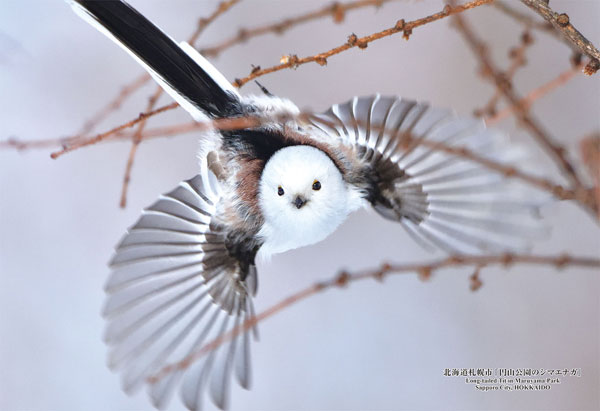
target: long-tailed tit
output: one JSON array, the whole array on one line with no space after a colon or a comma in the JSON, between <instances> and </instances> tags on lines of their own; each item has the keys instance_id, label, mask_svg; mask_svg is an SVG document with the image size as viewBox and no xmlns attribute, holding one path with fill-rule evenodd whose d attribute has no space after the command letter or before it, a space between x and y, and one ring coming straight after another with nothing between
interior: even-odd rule
<instances>
[{"instance_id":1,"label":"long-tailed tit","mask_svg":"<svg viewBox=\"0 0 600 411\"><path fill-rule=\"evenodd\" d=\"M109 365L121 372L125 390L130 391L148 381L166 366L193 357L206 342L253 317L252 297L257 290L256 256L273 254L313 244L327 238L354 210L369 206L386 219L400 223L415 240L425 246L440 248L451 253L506 250L520 243L527 228L517 217L527 216L528 206L512 196L503 176L465 158L453 156L435 146L462 145L484 157L494 157L498 138L478 120L456 117L451 111L434 109L425 104L396 97L373 96L356 98L330 107L325 113L302 118L292 101L269 95L245 98L206 60L187 43L178 44L125 2L76 0L71 2L76 12L130 53L175 100L197 120L260 116L266 122L253 128L233 130L212 130L203 137L198 175L181 183L145 210L118 245L110 265L112 272L105 288L108 296L104 311L108 324L105 337L110 347ZM233 373L242 387L250 387L250 331L242 333L185 367L176 367L147 384L153 405L163 408L178 385L184 404L190 409L200 409L204 388L208 388L215 405L225 409L230 378Z\"/></svg>"}]
</instances>

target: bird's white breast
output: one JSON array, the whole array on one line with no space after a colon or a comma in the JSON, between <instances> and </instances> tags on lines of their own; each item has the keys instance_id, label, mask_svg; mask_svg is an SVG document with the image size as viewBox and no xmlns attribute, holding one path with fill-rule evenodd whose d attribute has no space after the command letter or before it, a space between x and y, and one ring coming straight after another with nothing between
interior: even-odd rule
<instances>
[{"instance_id":1,"label":"bird's white breast","mask_svg":"<svg viewBox=\"0 0 600 411\"><path fill-rule=\"evenodd\" d=\"M279 253L320 242L332 233L347 217L350 211L345 207L332 214L326 221L319 224L308 224L290 219L285 215L281 214L273 219L264 223L258 235L263 238L264 243L261 249L261 255L269 255Z\"/></svg>"}]
</instances>

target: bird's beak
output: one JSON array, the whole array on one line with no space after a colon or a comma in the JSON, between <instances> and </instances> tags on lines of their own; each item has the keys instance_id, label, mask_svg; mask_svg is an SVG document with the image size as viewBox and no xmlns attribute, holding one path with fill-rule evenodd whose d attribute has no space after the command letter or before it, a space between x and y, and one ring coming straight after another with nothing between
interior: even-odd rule
<instances>
[{"instance_id":1,"label":"bird's beak","mask_svg":"<svg viewBox=\"0 0 600 411\"><path fill-rule=\"evenodd\" d=\"M293 202L297 209L300 209L305 203L306 205L307 200L306 200L300 196L297 196Z\"/></svg>"}]
</instances>

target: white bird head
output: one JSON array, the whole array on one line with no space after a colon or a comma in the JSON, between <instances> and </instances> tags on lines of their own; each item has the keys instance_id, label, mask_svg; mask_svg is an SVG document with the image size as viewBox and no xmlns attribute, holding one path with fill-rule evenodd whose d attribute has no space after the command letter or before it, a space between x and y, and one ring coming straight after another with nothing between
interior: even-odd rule
<instances>
[{"instance_id":1,"label":"white bird head","mask_svg":"<svg viewBox=\"0 0 600 411\"><path fill-rule=\"evenodd\" d=\"M267 162L262 173L259 186L259 204L265 220L261 233L265 241L263 253L271 254L315 243L324 239L338 227L352 210L357 208L354 199L358 200L358 196L353 195L353 190L344 180L341 172L328 155L315 147L298 145L284 148L276 152Z\"/></svg>"}]
</instances>

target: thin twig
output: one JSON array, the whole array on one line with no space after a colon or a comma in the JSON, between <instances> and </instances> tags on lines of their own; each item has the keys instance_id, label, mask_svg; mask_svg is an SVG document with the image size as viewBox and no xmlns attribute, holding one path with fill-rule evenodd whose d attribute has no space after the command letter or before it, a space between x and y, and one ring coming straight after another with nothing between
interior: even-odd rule
<instances>
[{"instance_id":1,"label":"thin twig","mask_svg":"<svg viewBox=\"0 0 600 411\"><path fill-rule=\"evenodd\" d=\"M335 23L340 23L344 20L346 12L366 7L372 6L379 7L388 2L398 0L359 0L351 2L343 3L335 2L317 10L308 12L297 16L289 17L277 22L251 28L247 28L243 27L238 30L237 34L215 45L200 49L200 53L206 57L215 57L235 45L243 43L252 38L271 33L274 33L279 35L296 26L322 18L332 16Z\"/></svg>"},{"instance_id":2,"label":"thin twig","mask_svg":"<svg viewBox=\"0 0 600 411\"><path fill-rule=\"evenodd\" d=\"M230 8L239 3L242 0L225 0L221 1L211 15L205 18L200 18L193 34L189 37L188 43L194 46L194 45L200 36L209 25L213 22L220 16L227 12Z\"/></svg>"},{"instance_id":3,"label":"thin twig","mask_svg":"<svg viewBox=\"0 0 600 411\"><path fill-rule=\"evenodd\" d=\"M509 81L513 80L519 68L524 67L526 63L525 54L527 50L533 43L533 37L527 28L520 37L520 42L519 46L511 48L509 52L509 57L511 60L511 64L504 74L505 78ZM497 104L502 96L499 90L496 88L494 93L488 102L484 105L482 109L478 109L473 112L477 116L481 116L485 115L492 116L497 112Z\"/></svg>"},{"instance_id":4,"label":"thin twig","mask_svg":"<svg viewBox=\"0 0 600 411\"><path fill-rule=\"evenodd\" d=\"M560 86L562 86L577 75L580 71L583 65L580 65L565 71L561 73L556 77L544 84L528 93L525 97L520 100L520 105L528 109L534 102ZM515 112L515 106L510 106L485 119L487 125L490 126L496 124Z\"/></svg>"},{"instance_id":5,"label":"thin twig","mask_svg":"<svg viewBox=\"0 0 600 411\"><path fill-rule=\"evenodd\" d=\"M556 30L552 24L548 22L541 22L535 19L531 16L518 9L511 7L507 1L496 1L492 4L498 10L504 13L508 16L521 23L528 29L535 29L540 32L548 34L562 42L572 50L575 60L579 59L582 55L578 47L562 35L560 31ZM579 65L578 61L573 65Z\"/></svg>"},{"instance_id":6,"label":"thin twig","mask_svg":"<svg viewBox=\"0 0 600 411\"><path fill-rule=\"evenodd\" d=\"M521 99L513 89L511 84L496 67L489 56L487 49L487 45L477 36L471 28L459 14L454 16L457 27L474 53L478 58L482 67L482 74L493 82L501 93L510 103L514 107L514 111L521 123L531 134L535 139L539 145L549 153L556 163L570 181L576 191L580 192L579 197L587 199L581 203L596 214L596 205L594 199L583 186L579 177L576 169L567 157L565 149L551 138L538 121L534 119L528 111L526 106L521 103Z\"/></svg>"},{"instance_id":7,"label":"thin twig","mask_svg":"<svg viewBox=\"0 0 600 411\"><path fill-rule=\"evenodd\" d=\"M128 97L148 82L151 78L149 74L144 73L129 84L123 87L120 91L118 95L89 120L85 122L81 130L77 134L83 137L91 131L110 114L120 108L123 103L126 99Z\"/></svg>"},{"instance_id":8,"label":"thin twig","mask_svg":"<svg viewBox=\"0 0 600 411\"><path fill-rule=\"evenodd\" d=\"M356 46L360 48L366 47L369 43L379 39L402 31L407 39L415 28L436 21L453 14L456 14L469 9L493 2L495 0L474 0L474 1L455 7L446 6L443 11L429 16L406 23L402 20L398 20L395 27L358 39L355 35L351 36L348 43L332 50L302 59L297 59L303 64L314 61L324 65L326 62L326 56L337 54ZM110 136L115 132L136 124L141 121L160 113L176 108L179 104L173 103L148 112L142 113L135 119L123 125L89 139L77 143L51 154L51 158L58 158L63 154L88 145L97 143ZM291 67L291 63L289 63L262 70L255 70L250 76L240 80L236 80L234 84L240 87L252 79L280 70L284 68Z\"/></svg>"},{"instance_id":9,"label":"thin twig","mask_svg":"<svg viewBox=\"0 0 600 411\"><path fill-rule=\"evenodd\" d=\"M64 146L70 144L80 138L78 135L73 137L54 138L29 141L24 141L14 137L11 137L6 140L0 142L0 148L11 148L20 151L42 148L53 148L59 146Z\"/></svg>"},{"instance_id":10,"label":"thin twig","mask_svg":"<svg viewBox=\"0 0 600 411\"><path fill-rule=\"evenodd\" d=\"M539 30L544 32L549 33L557 37L560 35L558 33L550 23L544 22L540 22L536 20L530 16L510 6L508 2L504 1L497 1L493 3L494 7L514 19L522 23L528 28Z\"/></svg>"},{"instance_id":11,"label":"thin twig","mask_svg":"<svg viewBox=\"0 0 600 411\"><path fill-rule=\"evenodd\" d=\"M478 163L487 168L498 172L508 178L515 178L523 181L535 187L548 192L558 199L563 200L575 200L585 206L588 200L588 196L586 191L568 189L549 180L526 173L514 167L503 164L478 155L465 147L451 147L439 142L423 140L419 143L434 150L440 151Z\"/></svg>"},{"instance_id":12,"label":"thin twig","mask_svg":"<svg viewBox=\"0 0 600 411\"><path fill-rule=\"evenodd\" d=\"M132 138L132 143L128 157L123 181L120 202L120 207L125 209L127 202L127 193L131 177L131 173L136 153L139 146L142 140L142 134L147 123L146 120L142 120L138 125L138 127ZM158 87L155 93L150 98L145 111L147 112L152 110L163 91L162 88Z\"/></svg>"},{"instance_id":13,"label":"thin twig","mask_svg":"<svg viewBox=\"0 0 600 411\"><path fill-rule=\"evenodd\" d=\"M295 55L285 56L281 59L281 64L263 69L253 69L249 75L243 78L235 80L234 85L240 87L250 81L263 75L279 71L284 69L295 68L301 65L313 62L325 67L328 57L333 56L355 47L362 49L367 48L369 43L398 33L403 33L403 38L408 39L415 28L476 7L493 2L495 0L475 0L464 4L453 7L446 5L442 11L423 18L407 22L402 19L397 21L395 26L373 34L359 38L355 34L350 35L346 43L322 53L302 58Z\"/></svg>"},{"instance_id":14,"label":"thin twig","mask_svg":"<svg viewBox=\"0 0 600 411\"><path fill-rule=\"evenodd\" d=\"M373 279L381 281L388 275L396 274L417 273L421 279L428 279L436 271L452 267L473 267L478 270L494 265L500 265L508 268L518 264L527 264L551 266L557 269L568 267L584 267L600 268L600 259L584 257L573 257L568 255L556 256L522 255L518 254L503 254L499 255L457 255L426 263L412 264L384 264L378 269L373 269L355 273L342 272L328 280L316 283L293 294L229 331L219 336L180 361L165 366L154 375L146 379L148 383L155 384L171 372L185 369L200 358L236 336L252 328L258 323L295 304L323 291L334 288L342 288L353 282L368 279Z\"/></svg>"},{"instance_id":15,"label":"thin twig","mask_svg":"<svg viewBox=\"0 0 600 411\"><path fill-rule=\"evenodd\" d=\"M73 144L63 147L61 150L51 153L51 158L56 159L64 154L86 146L92 145L102 141L120 131L133 126L152 116L178 107L178 103L172 103L149 112L141 113L139 115L136 119L131 120L106 132L97 135L92 138L86 139L79 139Z\"/></svg>"},{"instance_id":16,"label":"thin twig","mask_svg":"<svg viewBox=\"0 0 600 411\"><path fill-rule=\"evenodd\" d=\"M560 31L567 40L573 44L584 54L588 56L591 60L584 68L584 74L591 75L600 69L600 51L585 37L571 24L569 16L565 13L557 13L549 6L549 2L545 0L520 0L526 5L536 12L552 25L556 30Z\"/></svg>"}]
</instances>

